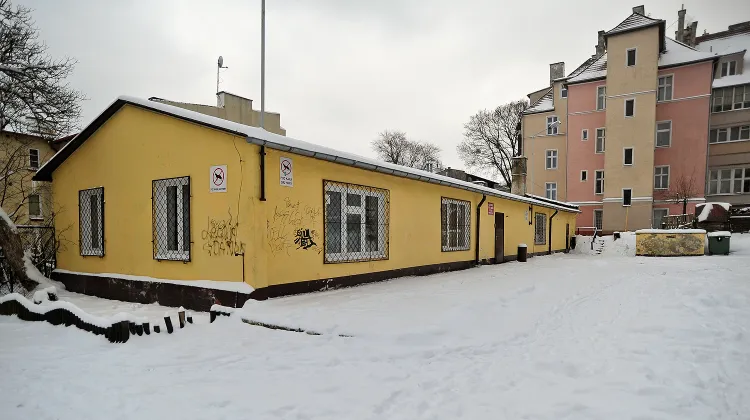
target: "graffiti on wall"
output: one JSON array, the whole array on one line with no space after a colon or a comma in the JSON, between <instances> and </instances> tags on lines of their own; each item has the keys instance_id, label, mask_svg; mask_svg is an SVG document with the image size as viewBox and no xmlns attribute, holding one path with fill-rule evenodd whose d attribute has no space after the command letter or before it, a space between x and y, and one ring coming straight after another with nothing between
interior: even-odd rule
<instances>
[{"instance_id":1,"label":"graffiti on wall","mask_svg":"<svg viewBox=\"0 0 750 420\"><path fill-rule=\"evenodd\" d=\"M322 214L322 208L303 204L299 201L294 201L287 196L280 205L276 205L272 216L267 222L267 238L270 251L274 256L285 252L288 256L295 250L305 251L322 252L320 233L315 228Z\"/></svg>"},{"instance_id":2,"label":"graffiti on wall","mask_svg":"<svg viewBox=\"0 0 750 420\"><path fill-rule=\"evenodd\" d=\"M203 242L202 249L210 256L231 256L244 254L246 245L238 239L238 221L233 218L230 211L228 217L223 219L208 217L207 224L201 233L201 238Z\"/></svg>"}]
</instances>

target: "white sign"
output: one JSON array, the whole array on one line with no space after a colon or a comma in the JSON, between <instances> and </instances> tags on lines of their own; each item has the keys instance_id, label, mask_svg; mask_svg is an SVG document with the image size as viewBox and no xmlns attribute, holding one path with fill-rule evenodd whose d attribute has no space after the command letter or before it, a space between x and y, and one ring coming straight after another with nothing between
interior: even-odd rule
<instances>
[{"instance_id":1,"label":"white sign","mask_svg":"<svg viewBox=\"0 0 750 420\"><path fill-rule=\"evenodd\" d=\"M283 186L293 187L293 163L291 158L283 157L283 155L280 159L280 185Z\"/></svg>"},{"instance_id":2,"label":"white sign","mask_svg":"<svg viewBox=\"0 0 750 420\"><path fill-rule=\"evenodd\" d=\"M211 166L210 171L210 192L227 192L227 165L217 165L215 166Z\"/></svg>"}]
</instances>

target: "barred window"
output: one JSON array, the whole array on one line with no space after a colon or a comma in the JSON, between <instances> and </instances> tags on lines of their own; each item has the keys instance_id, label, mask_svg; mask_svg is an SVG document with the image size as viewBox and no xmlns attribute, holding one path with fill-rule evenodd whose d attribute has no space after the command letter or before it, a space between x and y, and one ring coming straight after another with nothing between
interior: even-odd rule
<instances>
[{"instance_id":1,"label":"barred window","mask_svg":"<svg viewBox=\"0 0 750 420\"><path fill-rule=\"evenodd\" d=\"M441 205L441 241L442 251L457 251L470 249L471 227L471 221L470 202L466 201L447 198L442 198Z\"/></svg>"},{"instance_id":2,"label":"barred window","mask_svg":"<svg viewBox=\"0 0 750 420\"><path fill-rule=\"evenodd\" d=\"M325 222L324 226L325 250L325 263L380 260L388 258L389 212L389 191L382 189L329 181L324 181L325 199Z\"/></svg>"},{"instance_id":3,"label":"barred window","mask_svg":"<svg viewBox=\"0 0 750 420\"><path fill-rule=\"evenodd\" d=\"M104 256L104 194L103 187L89 189L79 191L79 238L80 254L84 256Z\"/></svg>"},{"instance_id":4,"label":"barred window","mask_svg":"<svg viewBox=\"0 0 750 420\"><path fill-rule=\"evenodd\" d=\"M546 218L546 214L542 213L535 213L535 224L534 228L535 230L535 245L541 245L546 244L546 224L547 220Z\"/></svg>"},{"instance_id":5,"label":"barred window","mask_svg":"<svg viewBox=\"0 0 750 420\"><path fill-rule=\"evenodd\" d=\"M153 234L153 251L154 259L165 260L190 261L190 177L153 180L152 188Z\"/></svg>"}]
</instances>

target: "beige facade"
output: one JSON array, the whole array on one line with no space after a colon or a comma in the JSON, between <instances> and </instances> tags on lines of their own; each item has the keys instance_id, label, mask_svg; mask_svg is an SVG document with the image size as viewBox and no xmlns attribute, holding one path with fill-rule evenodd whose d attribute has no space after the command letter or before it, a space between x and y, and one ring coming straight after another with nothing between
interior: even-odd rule
<instances>
[{"instance_id":1,"label":"beige facade","mask_svg":"<svg viewBox=\"0 0 750 420\"><path fill-rule=\"evenodd\" d=\"M217 106L177 102L159 98L152 97L150 100L170 105L235 122L256 127L260 127L260 111L252 109L252 100L226 92L222 92L217 93ZM282 135L286 135L286 130L280 126L280 114L266 111L264 115L264 127L266 131Z\"/></svg>"}]
</instances>

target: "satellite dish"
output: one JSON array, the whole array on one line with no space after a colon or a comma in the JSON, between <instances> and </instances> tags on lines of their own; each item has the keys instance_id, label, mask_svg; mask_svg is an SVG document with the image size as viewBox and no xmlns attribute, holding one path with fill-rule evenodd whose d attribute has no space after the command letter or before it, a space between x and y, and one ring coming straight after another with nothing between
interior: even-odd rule
<instances>
[{"instance_id":1,"label":"satellite dish","mask_svg":"<svg viewBox=\"0 0 750 420\"><path fill-rule=\"evenodd\" d=\"M218 67L223 67L223 57L221 56L219 56L218 61Z\"/></svg>"}]
</instances>

